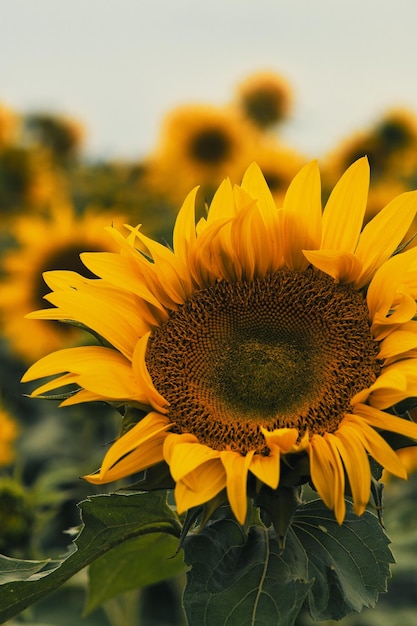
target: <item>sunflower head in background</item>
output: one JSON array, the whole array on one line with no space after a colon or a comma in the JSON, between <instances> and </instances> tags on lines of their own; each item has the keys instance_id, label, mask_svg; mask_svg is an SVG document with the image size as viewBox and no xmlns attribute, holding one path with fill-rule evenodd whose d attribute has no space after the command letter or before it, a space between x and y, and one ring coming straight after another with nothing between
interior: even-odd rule
<instances>
[{"instance_id":1,"label":"sunflower head in background","mask_svg":"<svg viewBox=\"0 0 417 626\"><path fill-rule=\"evenodd\" d=\"M0 102L0 151L5 147L13 144L16 138L20 124L20 120L18 115L12 110L7 107L7 106Z\"/></svg>"},{"instance_id":2,"label":"sunflower head in background","mask_svg":"<svg viewBox=\"0 0 417 626\"><path fill-rule=\"evenodd\" d=\"M240 83L237 90L237 103L247 117L257 126L262 129L278 124L287 118L290 112L292 104L292 91L288 82L280 75L274 72L268 71L264 71L253 74Z\"/></svg>"},{"instance_id":3,"label":"sunflower head in background","mask_svg":"<svg viewBox=\"0 0 417 626\"><path fill-rule=\"evenodd\" d=\"M25 132L27 136L27 140L33 144L42 146L50 150L55 160L59 162L64 162L75 157L80 149L85 135L85 131L81 123L76 119L39 112L30 114L25 117Z\"/></svg>"},{"instance_id":4,"label":"sunflower head in background","mask_svg":"<svg viewBox=\"0 0 417 626\"><path fill-rule=\"evenodd\" d=\"M356 514L361 516L369 500L371 480L370 456L396 476L406 477L405 469L380 432L389 431L417 439L417 425L387 412L388 408L417 393L416 249L395 254L417 211L417 192L404 193L393 200L363 229L369 182L368 160L360 159L345 172L332 192L322 213L320 176L316 161L308 164L292 179L281 209L277 207L258 165L250 165L239 187L225 180L214 195L207 217L195 222L195 189L187 197L176 219L172 250L143 235L139 228L132 228L125 239L116 229L109 230L121 251L83 254L83 263L98 279L61 271L49 272L44 277L52 292L45 298L55 307L31 314L32 319L73 320L86 326L103 339L102 345L76 347L52 353L33 365L24 376L23 381L55 377L33 391L34 396L69 386L73 392L62 404L67 405L97 400L139 408L140 419L110 447L98 472L85 477L95 485L114 481L155 466L170 468L179 513L203 504L209 508L227 499L239 523L245 522L248 495L257 499L263 492L276 493L309 481L340 524L345 519L345 489L350 489Z\"/></svg>"},{"instance_id":5,"label":"sunflower head in background","mask_svg":"<svg viewBox=\"0 0 417 626\"><path fill-rule=\"evenodd\" d=\"M159 193L164 193L177 206L194 186L199 185L205 200L210 200L219 184L227 175L234 183L239 181L247 164L253 157L253 151L259 139L259 132L242 115L232 108L203 104L190 104L175 108L165 118L162 125L160 139L153 155L149 156L149 187Z\"/></svg>"},{"instance_id":6,"label":"sunflower head in background","mask_svg":"<svg viewBox=\"0 0 417 626\"><path fill-rule=\"evenodd\" d=\"M92 277L92 273L81 264L79 254L87 250L96 251L115 250L116 246L105 234L104 229L115 221L120 225L124 222L120 215L91 210L79 217L71 204L64 202L56 202L47 214L29 215L20 216L10 223L10 233L16 244L4 252L0 262L2 273L0 281L0 327L13 352L25 361L29 362L64 345L72 345L80 341L82 334L79 328L60 323L46 324L41 321L30 323L23 317L35 308L44 308L47 304L43 298L47 290L42 277L43 272L55 269L64 269L81 273L86 276Z\"/></svg>"},{"instance_id":7,"label":"sunflower head in background","mask_svg":"<svg viewBox=\"0 0 417 626\"><path fill-rule=\"evenodd\" d=\"M365 154L369 160L372 172L371 191L375 186L402 185L404 189L414 188L417 178L417 117L414 113L406 109L395 109L387 112L373 124L366 129L356 132L340 143L338 147L327 156L325 167L325 180L330 188L350 164Z\"/></svg>"}]
</instances>

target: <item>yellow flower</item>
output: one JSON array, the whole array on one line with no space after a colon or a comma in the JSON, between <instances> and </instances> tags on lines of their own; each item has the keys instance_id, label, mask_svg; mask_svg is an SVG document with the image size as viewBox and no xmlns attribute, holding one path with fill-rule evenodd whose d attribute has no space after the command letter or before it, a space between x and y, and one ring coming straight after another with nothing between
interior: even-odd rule
<instances>
[{"instance_id":1,"label":"yellow flower","mask_svg":"<svg viewBox=\"0 0 417 626\"><path fill-rule=\"evenodd\" d=\"M28 148L17 145L10 145L0 152L0 167L1 175L0 198L0 209L3 221L9 217L20 213L24 210L36 210L45 207L55 195L59 194L64 186L62 177L55 168L50 156L46 150Z\"/></svg>"},{"instance_id":2,"label":"yellow flower","mask_svg":"<svg viewBox=\"0 0 417 626\"><path fill-rule=\"evenodd\" d=\"M291 108L292 100L292 94L291 89L287 81L280 75L271 71L262 71L254 74L246 78L238 87L237 93L238 103L242 108L247 116L257 125L261 128L264 128L280 122L287 117Z\"/></svg>"},{"instance_id":3,"label":"yellow flower","mask_svg":"<svg viewBox=\"0 0 417 626\"><path fill-rule=\"evenodd\" d=\"M10 109L0 102L0 150L14 142L16 138L19 126L20 121L18 115Z\"/></svg>"},{"instance_id":4,"label":"yellow flower","mask_svg":"<svg viewBox=\"0 0 417 626\"><path fill-rule=\"evenodd\" d=\"M414 182L417 163L416 157L417 141L417 116L412 112L405 109L396 109L386 112L380 119L367 129L355 133L342 142L328 157L327 175L332 183L353 162L363 155L367 155L373 174L371 189L376 185L385 185L389 182L404 185L410 180Z\"/></svg>"},{"instance_id":5,"label":"yellow flower","mask_svg":"<svg viewBox=\"0 0 417 626\"><path fill-rule=\"evenodd\" d=\"M149 169L148 184L158 193L162 193L176 204L182 201L188 190L199 184L205 199L211 198L216 188L227 175L234 182L238 182L247 166L253 159L253 149L258 139L258 133L252 125L233 109L204 104L190 104L178 107L171 111L163 121L160 139L154 153L149 159Z\"/></svg>"},{"instance_id":6,"label":"yellow flower","mask_svg":"<svg viewBox=\"0 0 417 626\"><path fill-rule=\"evenodd\" d=\"M30 361L38 358L48 352L79 341L81 333L79 329L62 324L46 324L41 321L35 323L27 321L24 316L35 308L45 307L43 296L47 290L42 279L43 272L55 269L65 269L81 271L88 276L92 276L81 263L79 254L85 250L100 251L117 249L105 235L104 228L112 223L114 219L123 220L120 216L89 211L80 218L69 203L61 202L53 206L48 215L28 215L17 218L10 225L10 233L18 244L4 253L1 264L4 275L0 282L0 323L3 335L7 338L13 350L25 360Z\"/></svg>"},{"instance_id":7,"label":"yellow flower","mask_svg":"<svg viewBox=\"0 0 417 626\"><path fill-rule=\"evenodd\" d=\"M5 410L0 403L0 466L6 466L13 462L15 456L15 452L13 448L13 444L17 437L19 432L18 426L10 414Z\"/></svg>"},{"instance_id":8,"label":"yellow flower","mask_svg":"<svg viewBox=\"0 0 417 626\"><path fill-rule=\"evenodd\" d=\"M392 256L417 211L417 192L406 193L393 200L362 230L369 180L369 165L363 158L348 169L334 189L322 215L319 171L316 162L305 165L289 186L282 210L277 209L258 165L250 165L239 187L224 181L216 192L206 219L194 222L195 189L186 199L176 220L172 250L144 236L134 227L126 239L113 229L121 253L82 254L83 263L101 279L93 280L54 271L45 277L52 292L46 297L55 308L31 314L35 319L76 319L104 338L104 345L61 350L32 365L22 381L55 376L33 392L34 396L73 384L80 389L62 404L98 400L137 406L148 414L112 445L105 456L100 471L86 478L96 484L113 481L166 461L176 484L175 493L179 513L210 501L225 492L238 522L246 520L248 479L275 490L299 460L304 459L316 490L341 524L345 515L345 478L349 481L356 513L362 515L370 496L371 475L368 454L391 472L405 478L406 473L397 456L378 431L387 429L417 439L417 425L384 412L388 407L417 394L417 328L416 323L417 249Z\"/></svg>"}]
</instances>

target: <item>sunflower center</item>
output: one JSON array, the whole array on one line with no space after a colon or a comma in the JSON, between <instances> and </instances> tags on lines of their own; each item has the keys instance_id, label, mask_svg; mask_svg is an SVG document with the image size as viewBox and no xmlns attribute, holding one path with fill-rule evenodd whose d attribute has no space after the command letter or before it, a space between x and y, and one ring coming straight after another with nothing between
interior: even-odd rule
<instances>
[{"instance_id":1,"label":"sunflower center","mask_svg":"<svg viewBox=\"0 0 417 626\"><path fill-rule=\"evenodd\" d=\"M227 136L221 129L215 128L211 128L198 132L193 138L190 145L190 151L193 158L202 163L210 165L215 164L222 161L228 157L230 152L230 142Z\"/></svg>"},{"instance_id":2,"label":"sunflower center","mask_svg":"<svg viewBox=\"0 0 417 626\"><path fill-rule=\"evenodd\" d=\"M177 433L191 432L203 443L218 450L230 448L245 454L250 450L264 451L265 446L261 428L297 427L301 435L308 430L311 434L335 431L344 415L350 408L350 400L358 392L373 383L380 368L377 359L378 346L371 336L368 310L362 294L348 286L337 284L328 276L309 269L304 272L295 272L284 269L255 281L230 283L222 281L202 289L170 316L167 322L157 329L149 340L146 356L146 364L154 385L169 404L168 415Z\"/></svg>"}]
</instances>

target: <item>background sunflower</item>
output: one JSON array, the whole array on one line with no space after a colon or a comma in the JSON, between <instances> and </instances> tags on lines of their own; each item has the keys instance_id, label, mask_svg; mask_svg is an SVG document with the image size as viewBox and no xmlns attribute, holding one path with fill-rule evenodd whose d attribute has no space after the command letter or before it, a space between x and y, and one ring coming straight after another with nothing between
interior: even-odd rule
<instances>
[{"instance_id":1,"label":"background sunflower","mask_svg":"<svg viewBox=\"0 0 417 626\"><path fill-rule=\"evenodd\" d=\"M3 334L13 350L23 359L29 361L49 351L65 345L70 345L78 342L82 335L80 329L72 328L60 324L48 325L42 322L36 323L36 328L27 323L25 315L35 308L45 307L43 297L48 290L41 275L46 271L65 268L73 271L82 270L79 254L87 250L100 251L115 249L105 236L104 228L114 223L122 223L124 218L115 212L102 213L92 209L79 216L69 202L62 201L57 203L45 214L27 215L16 218L10 225L11 246L3 255L1 262L3 275L0 285L0 320ZM84 275L93 276L88 272L84 271Z\"/></svg>"}]
</instances>

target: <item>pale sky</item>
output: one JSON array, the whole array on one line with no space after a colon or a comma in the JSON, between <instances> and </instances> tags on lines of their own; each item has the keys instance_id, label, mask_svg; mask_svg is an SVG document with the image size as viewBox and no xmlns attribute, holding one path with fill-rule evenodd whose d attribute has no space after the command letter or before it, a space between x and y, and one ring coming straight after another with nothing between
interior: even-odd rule
<instances>
[{"instance_id":1,"label":"pale sky","mask_svg":"<svg viewBox=\"0 0 417 626\"><path fill-rule=\"evenodd\" d=\"M312 157L319 157L349 134L366 126L389 108L401 105L417 111L417 0L409 0L206 0L0 0L0 101L18 111L45 110L78 117L87 128L86 154L93 157L134 158L144 155L154 146L163 115L176 105L191 102L207 102L221 105L231 100L236 84L255 71L267 69L281 73L292 84L295 104L291 121L286 127L283 135L286 142Z\"/></svg>"}]
</instances>

